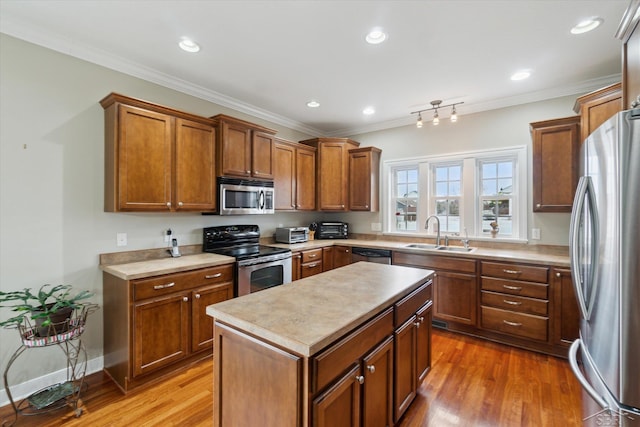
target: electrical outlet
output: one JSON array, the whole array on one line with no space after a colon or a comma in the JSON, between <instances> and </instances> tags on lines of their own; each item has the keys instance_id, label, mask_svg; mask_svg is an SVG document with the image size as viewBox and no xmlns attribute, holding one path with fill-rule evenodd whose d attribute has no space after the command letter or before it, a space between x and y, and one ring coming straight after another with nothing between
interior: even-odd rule
<instances>
[{"instance_id":1,"label":"electrical outlet","mask_svg":"<svg viewBox=\"0 0 640 427\"><path fill-rule=\"evenodd\" d=\"M127 246L127 233L117 233L116 238L116 242L117 246Z\"/></svg>"},{"instance_id":2,"label":"electrical outlet","mask_svg":"<svg viewBox=\"0 0 640 427\"><path fill-rule=\"evenodd\" d=\"M371 230L374 231L380 231L382 230L381 223L371 223Z\"/></svg>"},{"instance_id":3,"label":"electrical outlet","mask_svg":"<svg viewBox=\"0 0 640 427\"><path fill-rule=\"evenodd\" d=\"M532 228L531 233L531 239L534 240L539 240L541 239L541 235L540 230L539 228Z\"/></svg>"},{"instance_id":4,"label":"electrical outlet","mask_svg":"<svg viewBox=\"0 0 640 427\"><path fill-rule=\"evenodd\" d=\"M171 229L167 229L167 230L163 232L164 238L164 243L171 243L172 233Z\"/></svg>"}]
</instances>

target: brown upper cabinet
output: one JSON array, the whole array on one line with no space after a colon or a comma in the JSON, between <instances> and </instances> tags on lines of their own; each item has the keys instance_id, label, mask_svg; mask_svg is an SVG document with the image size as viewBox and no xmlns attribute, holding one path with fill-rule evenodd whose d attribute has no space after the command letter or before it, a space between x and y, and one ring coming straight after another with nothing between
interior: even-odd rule
<instances>
[{"instance_id":1,"label":"brown upper cabinet","mask_svg":"<svg viewBox=\"0 0 640 427\"><path fill-rule=\"evenodd\" d=\"M218 149L217 153L218 165L218 172L220 176L232 176L245 178L268 179L274 179L273 163L275 136L277 131L222 114L211 117L218 122Z\"/></svg>"},{"instance_id":2,"label":"brown upper cabinet","mask_svg":"<svg viewBox=\"0 0 640 427\"><path fill-rule=\"evenodd\" d=\"M316 180L317 190L316 196L317 202L317 210L324 211L348 211L349 207L348 183L349 177L349 150L354 149L359 147L359 143L355 141L345 138L316 138L300 142L303 144L317 148L317 154Z\"/></svg>"},{"instance_id":3,"label":"brown upper cabinet","mask_svg":"<svg viewBox=\"0 0 640 427\"><path fill-rule=\"evenodd\" d=\"M275 210L315 210L316 204L315 174L316 162L316 148L294 142L276 139L274 154L274 172Z\"/></svg>"},{"instance_id":4,"label":"brown upper cabinet","mask_svg":"<svg viewBox=\"0 0 640 427\"><path fill-rule=\"evenodd\" d=\"M622 52L622 110L630 109L633 102L640 101L640 12L640 0L632 0L626 10L624 14L615 37L623 41Z\"/></svg>"},{"instance_id":5,"label":"brown upper cabinet","mask_svg":"<svg viewBox=\"0 0 640 427\"><path fill-rule=\"evenodd\" d=\"M581 116L580 126L581 130L580 139L580 144L596 129L603 123L615 114L622 110L622 94L621 83L616 83L579 97L574 104L574 111Z\"/></svg>"},{"instance_id":6,"label":"brown upper cabinet","mask_svg":"<svg viewBox=\"0 0 640 427\"><path fill-rule=\"evenodd\" d=\"M379 174L381 150L375 147L365 147L361 148L349 150L349 209L352 211L364 211L377 212L379 209Z\"/></svg>"},{"instance_id":7,"label":"brown upper cabinet","mask_svg":"<svg viewBox=\"0 0 640 427\"><path fill-rule=\"evenodd\" d=\"M112 93L99 102L105 110L105 195L104 210L108 212L130 211L214 211L216 207L215 178L215 121L144 101Z\"/></svg>"},{"instance_id":8,"label":"brown upper cabinet","mask_svg":"<svg viewBox=\"0 0 640 427\"><path fill-rule=\"evenodd\" d=\"M578 178L579 143L580 115L564 118L530 123L533 145L533 212L571 212Z\"/></svg>"}]
</instances>

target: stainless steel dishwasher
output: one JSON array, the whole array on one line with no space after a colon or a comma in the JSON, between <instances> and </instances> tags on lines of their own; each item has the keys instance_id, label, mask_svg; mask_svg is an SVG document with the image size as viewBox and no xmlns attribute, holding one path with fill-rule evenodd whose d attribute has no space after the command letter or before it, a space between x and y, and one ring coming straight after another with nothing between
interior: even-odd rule
<instances>
[{"instance_id":1,"label":"stainless steel dishwasher","mask_svg":"<svg viewBox=\"0 0 640 427\"><path fill-rule=\"evenodd\" d=\"M385 264L391 264L391 250L354 247L352 249L352 262L364 261Z\"/></svg>"}]
</instances>

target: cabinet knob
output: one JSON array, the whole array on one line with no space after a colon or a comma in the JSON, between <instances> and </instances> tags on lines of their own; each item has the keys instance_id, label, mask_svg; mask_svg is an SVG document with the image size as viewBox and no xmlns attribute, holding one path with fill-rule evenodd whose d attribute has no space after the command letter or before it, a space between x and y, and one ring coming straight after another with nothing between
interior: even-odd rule
<instances>
[{"instance_id":1,"label":"cabinet knob","mask_svg":"<svg viewBox=\"0 0 640 427\"><path fill-rule=\"evenodd\" d=\"M184 296L183 299L184 302L188 302L188 297Z\"/></svg>"},{"instance_id":2,"label":"cabinet knob","mask_svg":"<svg viewBox=\"0 0 640 427\"><path fill-rule=\"evenodd\" d=\"M536 203L536 208L540 208L541 206L541 205L539 202L537 205Z\"/></svg>"},{"instance_id":3,"label":"cabinet knob","mask_svg":"<svg viewBox=\"0 0 640 427\"><path fill-rule=\"evenodd\" d=\"M363 384L364 382L364 376L358 375L360 376L356 376L356 380L357 380L359 384Z\"/></svg>"},{"instance_id":4,"label":"cabinet knob","mask_svg":"<svg viewBox=\"0 0 640 427\"><path fill-rule=\"evenodd\" d=\"M413 323L416 328L419 328L420 326L420 322L415 322Z\"/></svg>"},{"instance_id":5,"label":"cabinet knob","mask_svg":"<svg viewBox=\"0 0 640 427\"><path fill-rule=\"evenodd\" d=\"M246 170L245 173L249 174L252 172L250 170Z\"/></svg>"},{"instance_id":6,"label":"cabinet knob","mask_svg":"<svg viewBox=\"0 0 640 427\"><path fill-rule=\"evenodd\" d=\"M341 208L344 208L345 206L346 205L341 205Z\"/></svg>"},{"instance_id":7,"label":"cabinet knob","mask_svg":"<svg viewBox=\"0 0 640 427\"><path fill-rule=\"evenodd\" d=\"M560 272L556 272L556 277L560 278L561 277L561 273Z\"/></svg>"},{"instance_id":8,"label":"cabinet knob","mask_svg":"<svg viewBox=\"0 0 640 427\"><path fill-rule=\"evenodd\" d=\"M369 207L370 206L365 204L365 208L368 209Z\"/></svg>"},{"instance_id":9,"label":"cabinet knob","mask_svg":"<svg viewBox=\"0 0 640 427\"><path fill-rule=\"evenodd\" d=\"M367 369L371 374L375 373L375 366L373 365L369 365L368 364Z\"/></svg>"},{"instance_id":10,"label":"cabinet knob","mask_svg":"<svg viewBox=\"0 0 640 427\"><path fill-rule=\"evenodd\" d=\"M167 208L170 208L171 206L171 202L167 202L166 204Z\"/></svg>"},{"instance_id":11,"label":"cabinet knob","mask_svg":"<svg viewBox=\"0 0 640 427\"><path fill-rule=\"evenodd\" d=\"M199 294L195 294L195 298L198 299L202 298L201 297L201 295Z\"/></svg>"},{"instance_id":12,"label":"cabinet knob","mask_svg":"<svg viewBox=\"0 0 640 427\"><path fill-rule=\"evenodd\" d=\"M424 317L420 316L419 318L418 316L418 320L420 323L424 322Z\"/></svg>"},{"instance_id":13,"label":"cabinet knob","mask_svg":"<svg viewBox=\"0 0 640 427\"><path fill-rule=\"evenodd\" d=\"M183 202L179 202L178 205L180 207L184 206L183 205Z\"/></svg>"}]
</instances>

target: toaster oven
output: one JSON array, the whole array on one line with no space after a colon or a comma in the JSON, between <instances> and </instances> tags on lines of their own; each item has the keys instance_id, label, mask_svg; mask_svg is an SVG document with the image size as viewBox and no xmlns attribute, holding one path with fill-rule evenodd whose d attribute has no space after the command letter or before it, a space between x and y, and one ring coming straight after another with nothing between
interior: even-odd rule
<instances>
[{"instance_id":1,"label":"toaster oven","mask_svg":"<svg viewBox=\"0 0 640 427\"><path fill-rule=\"evenodd\" d=\"M348 233L348 224L343 222L318 222L316 231L315 236L316 239L347 239Z\"/></svg>"},{"instance_id":2,"label":"toaster oven","mask_svg":"<svg viewBox=\"0 0 640 427\"><path fill-rule=\"evenodd\" d=\"M297 243L306 242L309 237L309 227L280 227L276 229L276 233L275 238L276 242L285 243Z\"/></svg>"}]
</instances>

